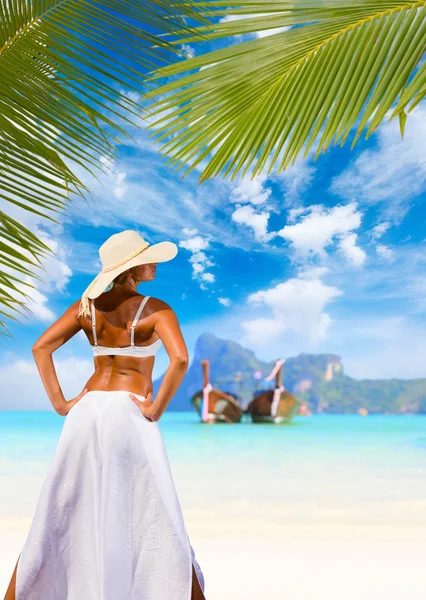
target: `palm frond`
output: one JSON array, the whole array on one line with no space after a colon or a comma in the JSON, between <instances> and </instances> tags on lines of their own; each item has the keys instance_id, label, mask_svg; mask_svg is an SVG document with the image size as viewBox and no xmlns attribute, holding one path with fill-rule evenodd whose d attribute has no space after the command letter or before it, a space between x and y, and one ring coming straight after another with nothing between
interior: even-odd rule
<instances>
[{"instance_id":1,"label":"palm frond","mask_svg":"<svg viewBox=\"0 0 426 600\"><path fill-rule=\"evenodd\" d=\"M316 157L333 143L343 145L352 134L354 144L362 134L371 135L394 106L403 132L406 115L426 94L426 67L421 62L426 46L426 1L360 0L353 2L343 0L263 1L214 1L203 4L205 14L216 22L197 28L197 35L209 40L284 28L273 35L241 42L156 70L151 79L155 87L149 94L153 134L161 144L161 152L169 157L169 164L177 166L188 165L188 172L203 163L201 181L222 173L233 177L240 174L287 169L303 151L304 157L316 145ZM197 43L196 37L176 35L175 43Z\"/></svg>"},{"instance_id":2,"label":"palm frond","mask_svg":"<svg viewBox=\"0 0 426 600\"><path fill-rule=\"evenodd\" d=\"M22 302L27 297L26 290L33 286L30 282L32 278L37 276L33 271L40 266L42 258L50 249L28 229L0 210L0 304L3 308L0 312L0 327L3 333L7 330L7 319L15 319L14 313L19 312L22 307Z\"/></svg>"},{"instance_id":3,"label":"palm frond","mask_svg":"<svg viewBox=\"0 0 426 600\"><path fill-rule=\"evenodd\" d=\"M186 22L201 22L191 1L175 0L171 3L166 0L26 0L0 0L0 194L3 211L0 218L0 301L9 316L25 302L23 287L15 284L23 274L33 274L42 254L49 250L27 229L11 218L9 207L13 205L32 212L41 217L51 218L64 209L71 192L84 195L85 187L72 172L72 162L90 171L100 166L101 155L113 159L117 138L126 134L125 124L140 117L140 108L125 91L142 92L144 75L155 67L167 64L178 50L166 40L168 33L177 31L186 36L195 35ZM5 323L0 317L0 330Z\"/></svg>"}]
</instances>

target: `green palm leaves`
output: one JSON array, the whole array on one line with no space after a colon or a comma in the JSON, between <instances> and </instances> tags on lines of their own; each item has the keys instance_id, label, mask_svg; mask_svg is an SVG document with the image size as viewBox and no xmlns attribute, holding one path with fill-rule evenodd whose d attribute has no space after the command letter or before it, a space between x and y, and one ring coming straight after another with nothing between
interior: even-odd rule
<instances>
[{"instance_id":1,"label":"green palm leaves","mask_svg":"<svg viewBox=\"0 0 426 600\"><path fill-rule=\"evenodd\" d=\"M0 203L0 304L3 308L0 319L0 330L4 325L4 316L11 316L20 306L31 286L30 277L48 249L34 234L34 227L28 226L40 217L52 219L63 208L69 197L70 190L80 194L84 193L84 186L73 173L72 163L89 170L98 167L100 156L113 157L116 137L125 133L124 124L139 115L139 108L132 99L132 95L120 92L141 91L142 74L169 61L173 49L159 36L171 31L189 31L184 17L197 17L186 1L88 0L0 0Z\"/></svg>"},{"instance_id":2,"label":"green palm leaves","mask_svg":"<svg viewBox=\"0 0 426 600\"><path fill-rule=\"evenodd\" d=\"M303 0L299 2L212 1L204 10L217 23L197 29L205 40L262 32L262 37L232 45L159 70L154 77L154 84L166 76L169 80L150 93L157 100L151 107L156 135L162 143L162 150L174 165L189 164L189 169L202 168L202 180L222 173L233 176L250 171L254 176L265 169L286 169L303 150L305 157L314 144L317 155L334 143L344 144L351 136L354 144L363 132L368 136L374 131L393 107L392 116L399 115L403 133L407 110L411 111L426 93L426 63L419 64L424 54L426 42L426 1L359 0L355 2L336 0ZM187 36L178 40L186 43L196 41L193 37Z\"/></svg>"},{"instance_id":3,"label":"green palm leaves","mask_svg":"<svg viewBox=\"0 0 426 600\"><path fill-rule=\"evenodd\" d=\"M317 155L334 143L356 142L361 134L371 135L386 116L399 117L402 133L407 115L426 95L426 62L422 62L426 43L426 1L359 0L241 1L141 0L0 0L0 307L0 330L6 316L14 316L31 285L33 273L48 249L36 236L42 218L52 219L64 208L71 191L84 195L85 187L73 173L74 165L96 171L101 157L113 158L115 141L126 132L125 124L139 118L140 110L131 92L141 92L143 76L149 72L155 88L150 92L154 132L173 165L202 168L202 180L220 174L240 174L287 168L300 154L315 148ZM170 65L175 49L184 44L232 37L236 44ZM240 39L245 34L252 34L247 42Z\"/></svg>"}]
</instances>

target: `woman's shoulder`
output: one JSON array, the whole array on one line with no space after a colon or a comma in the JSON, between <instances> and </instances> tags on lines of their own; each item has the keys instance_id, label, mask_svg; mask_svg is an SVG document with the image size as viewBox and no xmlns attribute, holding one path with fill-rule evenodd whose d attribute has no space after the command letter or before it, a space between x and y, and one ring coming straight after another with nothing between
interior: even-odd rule
<instances>
[{"instance_id":1,"label":"woman's shoulder","mask_svg":"<svg viewBox=\"0 0 426 600\"><path fill-rule=\"evenodd\" d=\"M105 293L101 294L95 301L95 307L102 312L118 312L132 313L136 312L141 303L148 296L148 299L144 308L144 313L149 315L155 313L167 314L174 313L174 311L170 304L159 298L153 296L139 294L123 299L122 302L111 304ZM78 299L69 306L68 311L78 317L80 305L80 299Z\"/></svg>"},{"instance_id":2,"label":"woman's shoulder","mask_svg":"<svg viewBox=\"0 0 426 600\"><path fill-rule=\"evenodd\" d=\"M147 297L147 300L144 305L143 314L148 316L154 313L163 313L167 311L173 311L172 307L166 302L159 298L146 294L136 294L123 300L117 307L118 310L127 314L132 314L136 313L141 304ZM101 308L102 311L102 303L99 303ZM105 302L105 307L107 306L108 302Z\"/></svg>"},{"instance_id":3,"label":"woman's shoulder","mask_svg":"<svg viewBox=\"0 0 426 600\"><path fill-rule=\"evenodd\" d=\"M163 322L175 321L177 317L173 309L170 304L159 298L149 296L146 306L146 316L154 316L156 323Z\"/></svg>"},{"instance_id":4,"label":"woman's shoulder","mask_svg":"<svg viewBox=\"0 0 426 600\"><path fill-rule=\"evenodd\" d=\"M149 304L151 307L156 309L157 310L173 310L171 306L168 303L161 299L156 297L150 296L147 302L147 306Z\"/></svg>"}]
</instances>

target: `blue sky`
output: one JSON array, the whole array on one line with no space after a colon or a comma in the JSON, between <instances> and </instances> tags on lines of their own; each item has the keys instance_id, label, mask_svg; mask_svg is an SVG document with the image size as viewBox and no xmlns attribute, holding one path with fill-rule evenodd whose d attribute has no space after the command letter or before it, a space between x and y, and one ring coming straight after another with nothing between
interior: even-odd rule
<instances>
[{"instance_id":1,"label":"blue sky","mask_svg":"<svg viewBox=\"0 0 426 600\"><path fill-rule=\"evenodd\" d=\"M342 356L346 373L358 378L426 377L425 352L426 237L425 233L426 163L426 108L423 103L408 118L405 140L401 141L397 122L385 122L372 138L360 141L355 149L335 147L315 162L311 156L278 175L232 182L219 179L197 185L198 172L185 177L169 169L146 131L133 128L131 141L120 146L116 163L105 165L105 172L97 182L81 171L80 175L94 195L88 204L76 199L57 225L48 226L34 215L19 215L25 223L43 235L55 253L45 264L45 279L33 296L32 315L21 323L11 325L13 340L3 340L0 359L2 378L9 390L3 404L10 406L18 394L24 394L28 407L45 404L31 355L31 345L49 324L77 299L99 269L97 249L109 235L124 229L136 229L151 243L172 239L180 248L174 261L158 265L156 281L140 285L140 292L166 300L177 313L191 357L198 334L208 331L243 344L255 351L259 358L270 360L306 352L333 352ZM80 334L57 353L58 370L67 393L77 392L93 367L90 346ZM154 375L159 376L168 364L164 348L158 354Z\"/></svg>"}]
</instances>

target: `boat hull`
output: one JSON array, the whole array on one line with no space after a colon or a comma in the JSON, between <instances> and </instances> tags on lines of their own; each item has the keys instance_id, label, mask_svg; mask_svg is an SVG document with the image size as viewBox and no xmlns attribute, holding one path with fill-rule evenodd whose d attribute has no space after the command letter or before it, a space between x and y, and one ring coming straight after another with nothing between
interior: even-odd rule
<instances>
[{"instance_id":1,"label":"boat hull","mask_svg":"<svg viewBox=\"0 0 426 600\"><path fill-rule=\"evenodd\" d=\"M287 424L291 422L294 416L298 411L300 403L293 395L286 391L282 392L277 406L275 414L271 414L274 400L274 390L267 390L254 398L247 407L247 413L251 416L253 423Z\"/></svg>"},{"instance_id":2,"label":"boat hull","mask_svg":"<svg viewBox=\"0 0 426 600\"><path fill-rule=\"evenodd\" d=\"M289 417L277 417L258 415L251 415L253 423L257 423L280 424L287 424L291 423L293 416L293 415Z\"/></svg>"},{"instance_id":3,"label":"boat hull","mask_svg":"<svg viewBox=\"0 0 426 600\"><path fill-rule=\"evenodd\" d=\"M240 422L243 414L243 409L235 399L229 399L225 397L216 397L215 390L210 393L209 406L209 410L207 414L206 420L201 422L210 423L236 423ZM200 416L201 418L203 395L201 390L200 392L196 393L191 400L192 404Z\"/></svg>"}]
</instances>

